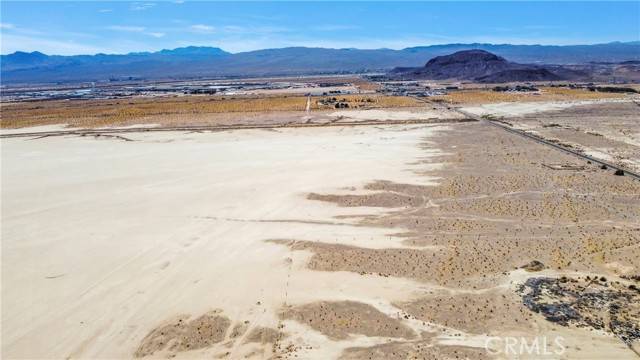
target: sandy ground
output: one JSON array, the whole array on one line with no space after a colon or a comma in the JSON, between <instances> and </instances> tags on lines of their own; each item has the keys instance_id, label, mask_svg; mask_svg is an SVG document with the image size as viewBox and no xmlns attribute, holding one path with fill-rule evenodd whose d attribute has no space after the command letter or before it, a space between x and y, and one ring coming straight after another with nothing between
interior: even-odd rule
<instances>
[{"instance_id":1,"label":"sandy ground","mask_svg":"<svg viewBox=\"0 0 640 360\"><path fill-rule=\"evenodd\" d=\"M419 108L412 108L407 110L395 109L380 109L358 110L342 110L329 113L328 116L335 119L342 119L352 121L385 120L395 120L399 121L404 120L454 119L460 119L464 117L458 113L437 108L430 109L423 107Z\"/></svg>"},{"instance_id":2,"label":"sandy ground","mask_svg":"<svg viewBox=\"0 0 640 360\"><path fill-rule=\"evenodd\" d=\"M80 137L2 139L2 354L4 358L245 358L473 358L637 358L640 335L640 233L640 183L580 162L575 158L478 122L441 125L409 125L230 131L211 133L144 133L127 135L134 141ZM549 342L545 353L509 353L505 345L509 340ZM554 170L547 164L568 164L572 170Z\"/></svg>"},{"instance_id":3,"label":"sandy ground","mask_svg":"<svg viewBox=\"0 0 640 360\"><path fill-rule=\"evenodd\" d=\"M81 130L82 128L71 127L65 124L57 124L55 125L34 126L32 127L11 129L7 128L0 129L0 135L18 134L27 132L30 133L40 133L60 131L77 130ZM113 127L98 127L93 129L116 129L139 128L151 128L159 126L158 124L138 124L134 125Z\"/></svg>"},{"instance_id":4,"label":"sandy ground","mask_svg":"<svg viewBox=\"0 0 640 360\"><path fill-rule=\"evenodd\" d=\"M477 107L463 108L468 111L480 115L490 115L501 118L516 128L535 133L548 139L557 141L570 146L594 157L605 160L635 171L640 171L640 102L627 99L623 100L607 99L609 100L588 101L536 103L512 103L488 104Z\"/></svg>"},{"instance_id":5,"label":"sandy ground","mask_svg":"<svg viewBox=\"0 0 640 360\"><path fill-rule=\"evenodd\" d=\"M607 103L615 103L619 102L626 103L632 101L629 99L601 99L599 100L584 100L562 101L534 102L505 102L464 107L462 109L470 113L481 116L486 115L491 115L501 117L511 117L543 112L561 110L571 108L577 106Z\"/></svg>"},{"instance_id":6,"label":"sandy ground","mask_svg":"<svg viewBox=\"0 0 640 360\"><path fill-rule=\"evenodd\" d=\"M480 352L473 345L489 336L534 338L551 340L560 337L566 346L562 354L546 354L551 358L598 358L607 357L636 358L640 336L640 292L637 288L640 244L637 225L640 213L640 186L638 182L580 162L575 158L483 124L457 124L429 141L428 146L435 144L444 151L444 167L428 173L441 176L438 185L425 187L391 182L376 182L366 185L374 194L309 194L311 200L334 203L347 208L378 207L395 209L381 216L365 216L360 224L405 229L397 234L409 248L374 249L326 242L294 241L286 243L292 250L314 252L308 267L320 271L348 271L370 276L409 278L431 286L409 301L394 303L408 320L416 319L434 327L421 329L437 340L400 340L381 346L346 350L346 354L356 353L360 357L402 354L400 358L430 354L423 347L451 344L465 345L463 356L478 358L493 354ZM576 170L554 170L546 165L556 163L571 165ZM434 357L445 357L448 349L439 349ZM441 340L455 330L454 342ZM536 353L530 358L544 358L544 354ZM510 357L527 358L523 352Z\"/></svg>"},{"instance_id":7,"label":"sandy ground","mask_svg":"<svg viewBox=\"0 0 640 360\"><path fill-rule=\"evenodd\" d=\"M305 199L308 192L350 191L374 179L430 184L434 179L414 174L414 170L426 170L438 165L412 165L407 162L432 156L437 150L422 151L417 145L424 138L432 135L436 127L369 127L226 132L207 134L154 133L133 135L134 142L80 138L2 139L2 352L4 358L131 357L150 330L182 314L194 318L218 309L232 326L247 323L248 330L259 328L276 329L281 322L276 314L284 304L303 303L315 299L336 300L349 299L384 307L391 300L402 300L416 288L414 281L403 279L362 279L358 274L338 274L308 271L305 267L306 254L292 253L285 247L264 241L277 238L320 239L371 247L400 246L398 241L389 238L386 229L355 226L347 219L336 220L334 216L381 212L377 209L347 209ZM272 345L241 341L185 353L177 351L178 356L216 356L230 352L232 358L251 353L270 354ZM335 342L303 350L320 358L338 354L343 346L376 343L376 339ZM308 344L326 344L321 334L309 333Z\"/></svg>"}]
</instances>

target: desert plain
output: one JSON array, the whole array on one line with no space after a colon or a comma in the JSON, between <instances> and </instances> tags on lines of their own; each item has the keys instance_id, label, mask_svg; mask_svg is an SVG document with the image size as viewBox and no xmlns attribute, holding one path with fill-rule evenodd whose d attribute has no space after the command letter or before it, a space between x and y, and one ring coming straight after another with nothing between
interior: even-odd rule
<instances>
[{"instance_id":1,"label":"desert plain","mask_svg":"<svg viewBox=\"0 0 640 360\"><path fill-rule=\"evenodd\" d=\"M2 245L2 358L239 358L365 359L638 358L640 341L640 181L603 166L490 125L492 121L536 135L631 171L640 171L640 111L638 95L604 94L543 89L542 96L494 95L482 89L427 100L370 95L345 97L346 109L330 109L322 97L302 96L230 99L220 108L209 98L133 100L117 108L100 101L59 105L55 102L3 104L1 149Z\"/></svg>"}]
</instances>

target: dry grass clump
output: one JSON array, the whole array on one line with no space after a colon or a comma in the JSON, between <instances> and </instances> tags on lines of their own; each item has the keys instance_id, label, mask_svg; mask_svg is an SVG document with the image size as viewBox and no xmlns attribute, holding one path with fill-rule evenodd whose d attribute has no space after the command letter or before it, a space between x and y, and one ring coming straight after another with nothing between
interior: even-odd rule
<instances>
[{"instance_id":1,"label":"dry grass clump","mask_svg":"<svg viewBox=\"0 0 640 360\"><path fill-rule=\"evenodd\" d=\"M594 92L583 89L574 89L562 87L540 87L539 93L518 93L498 92L490 90L480 90L480 89L456 91L443 96L434 96L433 99L444 101L457 104L474 104L487 103L512 102L551 101L574 100L592 100L597 99L620 98L624 97L624 94Z\"/></svg>"},{"instance_id":2,"label":"dry grass clump","mask_svg":"<svg viewBox=\"0 0 640 360\"><path fill-rule=\"evenodd\" d=\"M433 344L431 340L419 340L417 341L391 341L371 346L362 346L346 348L340 356L340 360L367 359L470 359L483 360L492 358L484 348L472 347L457 345L449 345Z\"/></svg>"},{"instance_id":3,"label":"dry grass clump","mask_svg":"<svg viewBox=\"0 0 640 360\"><path fill-rule=\"evenodd\" d=\"M281 319L290 319L305 324L333 340L346 340L353 334L361 334L367 336L391 337L411 339L415 337L415 333L398 319L390 317L369 304L353 301L321 301L285 308L280 315Z\"/></svg>"},{"instance_id":4,"label":"dry grass clump","mask_svg":"<svg viewBox=\"0 0 640 360\"><path fill-rule=\"evenodd\" d=\"M303 96L226 97L218 96L183 96L177 97L94 100L70 100L27 102L3 104L0 114L0 128L13 128L60 124L67 124L73 127L93 127L149 123L162 123L164 119L194 119L194 121L206 114L247 113L298 111L305 111L307 98ZM420 105L413 98L376 95L367 96L359 95L340 95L338 100L347 102L350 108L369 107L399 107ZM312 100L312 111L332 108Z\"/></svg>"},{"instance_id":5,"label":"dry grass clump","mask_svg":"<svg viewBox=\"0 0 640 360\"><path fill-rule=\"evenodd\" d=\"M178 352L182 352L209 347L224 340L227 331L231 324L231 321L219 311L212 311L190 321L187 316L181 316L176 319L153 330L144 338L138 348L134 353L134 357L138 358L148 356L160 351L166 350Z\"/></svg>"},{"instance_id":6,"label":"dry grass clump","mask_svg":"<svg viewBox=\"0 0 640 360\"><path fill-rule=\"evenodd\" d=\"M381 89L381 85L378 83L372 82L367 80L363 78L355 78L352 82L353 84L361 90L368 91L373 91Z\"/></svg>"},{"instance_id":7,"label":"dry grass clump","mask_svg":"<svg viewBox=\"0 0 640 360\"><path fill-rule=\"evenodd\" d=\"M12 128L66 123L72 126L96 126L115 125L129 123L134 120L152 116L213 113L286 111L304 111L307 100L303 97L290 97L230 98L211 96L190 96L188 97L156 98L122 99L114 100L73 100L30 102L7 104L3 104L0 119L1 128Z\"/></svg>"}]
</instances>

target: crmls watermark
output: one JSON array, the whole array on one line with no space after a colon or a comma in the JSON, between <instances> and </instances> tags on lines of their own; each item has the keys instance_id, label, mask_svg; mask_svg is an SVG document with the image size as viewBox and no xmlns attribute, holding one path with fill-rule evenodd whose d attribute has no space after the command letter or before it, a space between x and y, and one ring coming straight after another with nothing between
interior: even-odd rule
<instances>
[{"instance_id":1,"label":"crmls watermark","mask_svg":"<svg viewBox=\"0 0 640 360\"><path fill-rule=\"evenodd\" d=\"M562 355L566 350L564 337L556 336L552 338L545 336L541 336L532 338L520 337L510 337L490 337L485 340L485 348L490 354L495 355L501 354L508 355L523 355L527 354L532 355Z\"/></svg>"}]
</instances>

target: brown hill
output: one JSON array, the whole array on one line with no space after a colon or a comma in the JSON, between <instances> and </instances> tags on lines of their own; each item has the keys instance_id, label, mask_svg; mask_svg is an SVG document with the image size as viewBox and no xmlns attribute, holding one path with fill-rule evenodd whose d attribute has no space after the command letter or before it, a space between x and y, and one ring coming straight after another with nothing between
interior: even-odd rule
<instances>
[{"instance_id":1,"label":"brown hill","mask_svg":"<svg viewBox=\"0 0 640 360\"><path fill-rule=\"evenodd\" d=\"M416 68L396 68L389 73L390 77L397 79L424 79L443 80L447 79L468 80L483 82L541 81L562 80L562 77L543 67L531 65L520 64L508 61L504 58L483 50L466 50L443 56L436 57L428 61L424 67Z\"/></svg>"}]
</instances>

